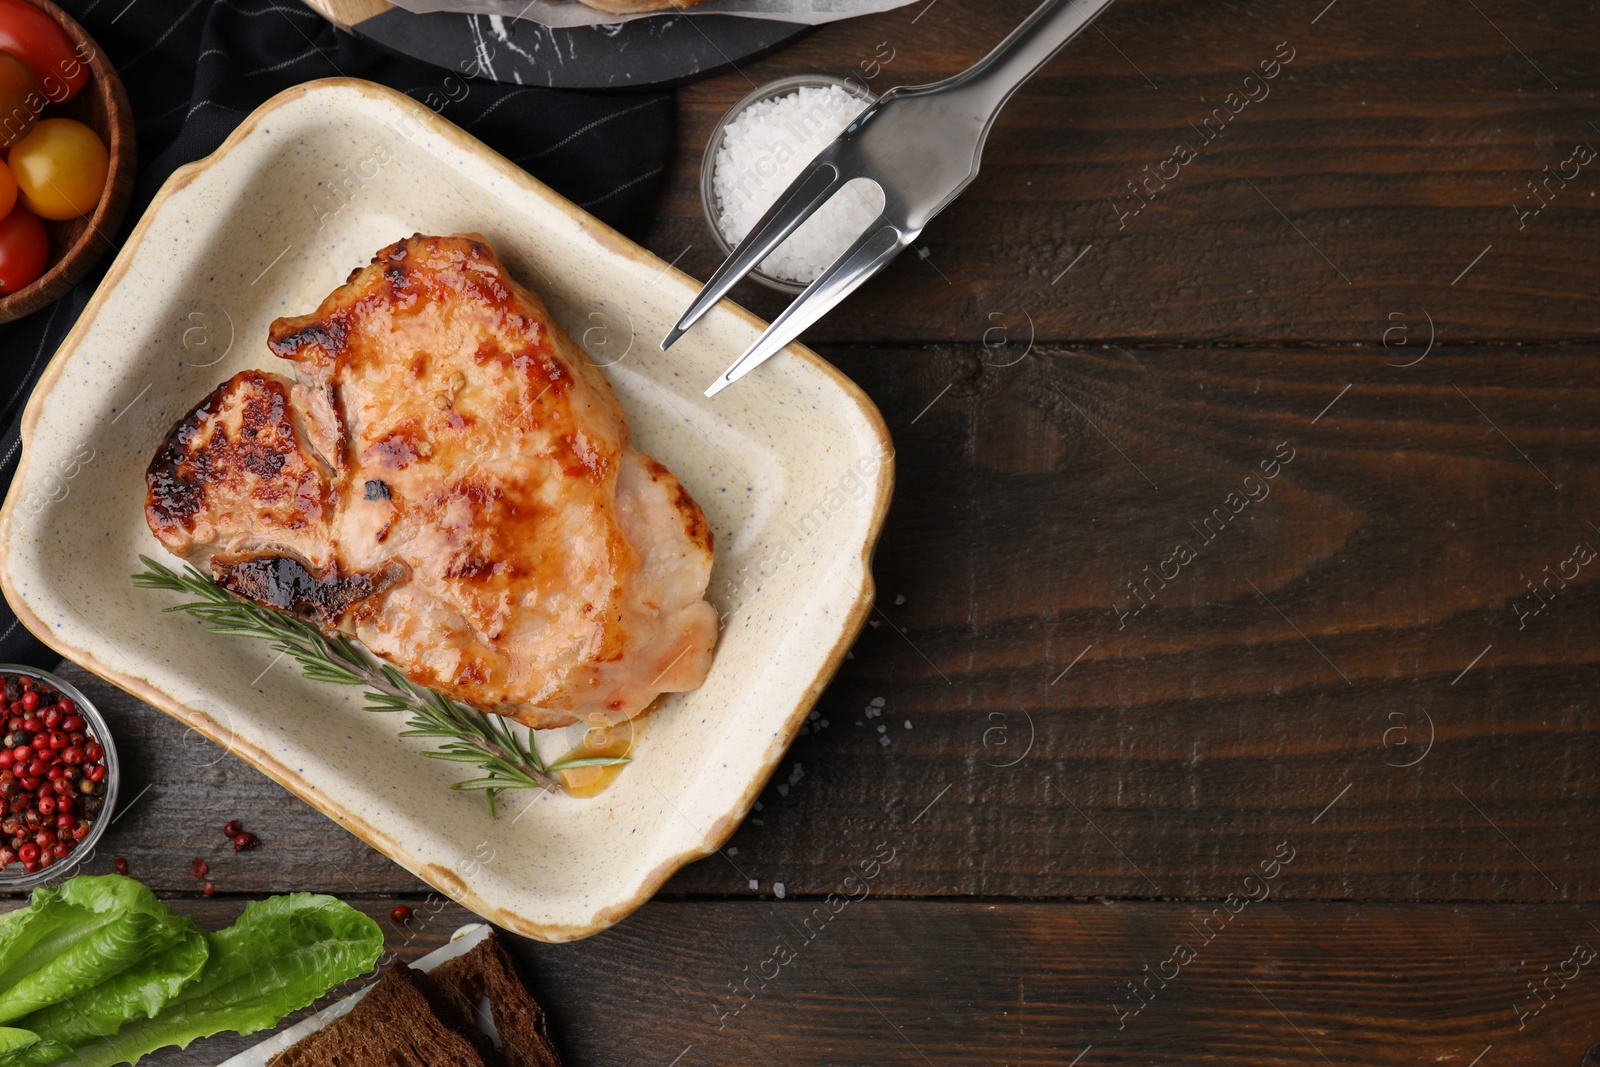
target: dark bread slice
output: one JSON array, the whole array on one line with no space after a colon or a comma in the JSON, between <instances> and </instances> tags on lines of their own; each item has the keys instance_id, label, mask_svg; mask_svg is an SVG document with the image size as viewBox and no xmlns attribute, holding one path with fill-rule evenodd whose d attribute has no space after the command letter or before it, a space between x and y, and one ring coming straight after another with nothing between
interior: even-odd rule
<instances>
[{"instance_id":1,"label":"dark bread slice","mask_svg":"<svg viewBox=\"0 0 1600 1067\"><path fill-rule=\"evenodd\" d=\"M501 1039L501 1053L508 1067L561 1067L561 1060L550 1039L545 1013L529 994L518 976L513 962L495 933L491 932L481 943L462 955L435 968L428 976L453 1011L475 1021L481 1003L487 998L495 1027Z\"/></svg>"},{"instance_id":2,"label":"dark bread slice","mask_svg":"<svg viewBox=\"0 0 1600 1067\"><path fill-rule=\"evenodd\" d=\"M394 966L348 1014L269 1060L269 1067L504 1067L504 1062L485 1038L481 1045L473 1038L481 1038L466 1019L457 1015L451 999L442 996L422 973L405 966Z\"/></svg>"}]
</instances>

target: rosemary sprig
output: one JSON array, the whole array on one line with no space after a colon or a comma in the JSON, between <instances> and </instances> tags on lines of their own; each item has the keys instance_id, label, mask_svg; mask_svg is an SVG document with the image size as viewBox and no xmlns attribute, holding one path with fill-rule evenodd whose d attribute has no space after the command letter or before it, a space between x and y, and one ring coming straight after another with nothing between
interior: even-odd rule
<instances>
[{"instance_id":1,"label":"rosemary sprig","mask_svg":"<svg viewBox=\"0 0 1600 1067\"><path fill-rule=\"evenodd\" d=\"M508 719L480 711L411 682L391 665L375 661L345 637L329 637L304 620L239 599L216 585L207 575L189 565L183 574L141 554L146 570L131 577L136 587L184 593L197 599L164 608L168 612L181 611L199 618L211 633L257 639L294 658L307 678L317 681L365 687L365 710L381 713L402 713L409 717L400 736L432 739L442 743L422 753L431 758L477 766L479 775L453 784L453 789L482 791L493 818L496 798L507 789L561 790L560 771L589 766L609 766L628 762L627 757L582 757L545 765L531 739L519 737Z\"/></svg>"}]
</instances>

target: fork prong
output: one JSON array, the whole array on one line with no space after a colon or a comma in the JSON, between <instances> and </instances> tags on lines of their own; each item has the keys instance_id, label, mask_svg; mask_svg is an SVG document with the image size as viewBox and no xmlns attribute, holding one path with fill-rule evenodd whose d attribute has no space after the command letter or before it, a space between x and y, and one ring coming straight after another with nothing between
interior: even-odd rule
<instances>
[{"instance_id":1,"label":"fork prong","mask_svg":"<svg viewBox=\"0 0 1600 1067\"><path fill-rule=\"evenodd\" d=\"M779 351L897 256L921 231L904 232L880 216L847 251L828 268L781 314L772 322L762 336L705 391L706 397L712 397Z\"/></svg>"},{"instance_id":2,"label":"fork prong","mask_svg":"<svg viewBox=\"0 0 1600 1067\"><path fill-rule=\"evenodd\" d=\"M710 278L674 328L666 336L659 346L664 350L668 348L824 203L845 182L838 164L832 160L819 158L793 181L728 258Z\"/></svg>"}]
</instances>

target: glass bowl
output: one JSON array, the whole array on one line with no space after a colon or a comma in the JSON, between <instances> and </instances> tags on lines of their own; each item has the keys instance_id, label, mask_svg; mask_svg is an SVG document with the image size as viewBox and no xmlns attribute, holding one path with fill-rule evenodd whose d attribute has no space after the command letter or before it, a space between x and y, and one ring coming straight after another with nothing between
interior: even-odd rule
<instances>
[{"instance_id":1,"label":"glass bowl","mask_svg":"<svg viewBox=\"0 0 1600 1067\"><path fill-rule=\"evenodd\" d=\"M20 862L13 862L0 872L0 890L28 889L64 877L80 863L92 855L97 843L112 820L116 801L120 774L116 749L106 722L93 704L69 682L49 672L14 664L0 664L0 677L28 676L75 702L75 712L86 721L86 733L102 747L106 774L102 784L102 806L90 825L89 832L66 857L31 874L25 872ZM0 712L0 728L10 716L9 711Z\"/></svg>"},{"instance_id":2,"label":"glass bowl","mask_svg":"<svg viewBox=\"0 0 1600 1067\"><path fill-rule=\"evenodd\" d=\"M719 227L720 212L713 183L717 158L728 124L750 106L763 101L778 98L805 87L825 88L836 85L862 101L863 108L876 101L877 96L856 81L821 74L810 74L785 77L757 88L739 100L719 121L708 143L702 161L700 189L703 210L713 238L725 259L734 249ZM768 275L758 268L750 272L749 277L766 287L792 295L801 293L809 283L796 282Z\"/></svg>"}]
</instances>

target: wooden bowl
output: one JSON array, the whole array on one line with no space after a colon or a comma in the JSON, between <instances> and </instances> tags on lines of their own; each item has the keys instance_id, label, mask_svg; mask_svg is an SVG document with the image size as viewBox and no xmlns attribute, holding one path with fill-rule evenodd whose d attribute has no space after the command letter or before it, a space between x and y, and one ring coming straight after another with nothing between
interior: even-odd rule
<instances>
[{"instance_id":1,"label":"wooden bowl","mask_svg":"<svg viewBox=\"0 0 1600 1067\"><path fill-rule=\"evenodd\" d=\"M106 185L92 215L64 221L44 220L50 241L50 261L44 274L23 289L0 297L0 324L23 317L56 300L85 276L92 266L114 248L113 235L122 222L131 197L136 167L136 151L134 127L125 88L97 44L71 17L49 0L26 0L50 16L89 59L90 80L68 103L48 105L42 117L65 117L84 123L99 135L109 150L109 168Z\"/></svg>"}]
</instances>

